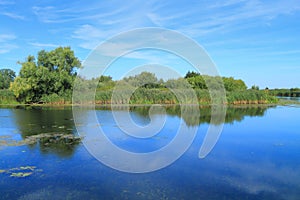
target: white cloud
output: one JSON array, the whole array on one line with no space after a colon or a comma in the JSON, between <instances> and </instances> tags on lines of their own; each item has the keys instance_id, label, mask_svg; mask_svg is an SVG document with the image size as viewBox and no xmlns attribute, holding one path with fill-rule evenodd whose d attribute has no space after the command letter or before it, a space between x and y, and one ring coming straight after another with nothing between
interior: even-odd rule
<instances>
[{"instance_id":1,"label":"white cloud","mask_svg":"<svg viewBox=\"0 0 300 200\"><path fill-rule=\"evenodd\" d=\"M16 39L16 36L15 35L7 34L0 34L0 43L5 42Z\"/></svg>"},{"instance_id":2,"label":"white cloud","mask_svg":"<svg viewBox=\"0 0 300 200\"><path fill-rule=\"evenodd\" d=\"M61 45L49 43L44 43L34 42L30 42L29 44L36 47L54 47L63 46Z\"/></svg>"},{"instance_id":3,"label":"white cloud","mask_svg":"<svg viewBox=\"0 0 300 200\"><path fill-rule=\"evenodd\" d=\"M6 0L0 0L0 5L10 5L15 4L15 2L11 0L12 1Z\"/></svg>"},{"instance_id":4,"label":"white cloud","mask_svg":"<svg viewBox=\"0 0 300 200\"><path fill-rule=\"evenodd\" d=\"M0 54L8 53L9 52L14 49L18 48L18 46L14 44L1 44L0 42Z\"/></svg>"},{"instance_id":5,"label":"white cloud","mask_svg":"<svg viewBox=\"0 0 300 200\"><path fill-rule=\"evenodd\" d=\"M248 28L250 23L248 22L263 23L268 24L268 22L281 15L290 15L300 10L300 5L298 0L278 1L274 1L271 6L270 3L258 1L232 0L228 1L219 1L215 3L199 2L191 7L189 4L174 7L170 4L158 10L152 10L147 15L153 24L157 26L163 26L169 28L173 28L194 37L206 35L213 33L228 32L232 32L238 29ZM188 10L188 12L182 12L182 10Z\"/></svg>"},{"instance_id":6,"label":"white cloud","mask_svg":"<svg viewBox=\"0 0 300 200\"><path fill-rule=\"evenodd\" d=\"M88 24L86 24L81 26L76 30L75 30L72 36L73 38L80 39L82 42L78 45L81 47L87 49L93 49L100 43L103 38L108 37L109 33L109 31L106 32L96 28Z\"/></svg>"},{"instance_id":7,"label":"white cloud","mask_svg":"<svg viewBox=\"0 0 300 200\"><path fill-rule=\"evenodd\" d=\"M16 36L12 34L0 34L0 54L8 53L9 52L14 49L18 48L19 47L11 42L16 39Z\"/></svg>"},{"instance_id":8,"label":"white cloud","mask_svg":"<svg viewBox=\"0 0 300 200\"><path fill-rule=\"evenodd\" d=\"M93 20L100 21L111 24L120 21L126 20L126 16L125 18L123 14L119 19L114 17L124 13L127 8L130 4L126 6L119 6L117 9L115 5L112 5L112 2L107 2L106 4L100 3L94 5L88 2L86 5L79 5L81 6L69 4L66 6L57 7L51 6L36 6L32 7L33 12L39 19L41 21L45 23L62 23L78 21Z\"/></svg>"},{"instance_id":9,"label":"white cloud","mask_svg":"<svg viewBox=\"0 0 300 200\"><path fill-rule=\"evenodd\" d=\"M24 16L16 14L17 13L5 12L0 14L2 14L2 15L15 19L23 20L26 18Z\"/></svg>"}]
</instances>

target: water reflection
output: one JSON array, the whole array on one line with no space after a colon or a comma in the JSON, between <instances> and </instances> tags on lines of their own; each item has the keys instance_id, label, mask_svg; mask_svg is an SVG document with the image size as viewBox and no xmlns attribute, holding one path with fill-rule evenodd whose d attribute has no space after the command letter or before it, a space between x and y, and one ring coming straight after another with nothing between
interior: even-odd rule
<instances>
[{"instance_id":1,"label":"water reflection","mask_svg":"<svg viewBox=\"0 0 300 200\"><path fill-rule=\"evenodd\" d=\"M184 106L182 110L184 111L182 115L180 106L165 106L166 112L169 116L183 117L185 123L189 126L197 126L203 123L211 123L211 115L212 111L210 106L201 106L199 110L200 110L200 114L193 111L195 107L191 105L192 106ZM236 121L239 122L243 120L246 116L253 117L257 116L262 117L264 116L267 109L276 106L257 106L251 105L249 106L233 106L227 107L226 112L225 123L232 123ZM149 114L150 106L131 106L130 111L135 113L149 121ZM111 110L110 106L99 106L95 109L102 110ZM116 110L124 110L128 107L120 106L114 106ZM224 122L220 119L219 121L212 121L217 125ZM217 118L219 116L213 116L213 118Z\"/></svg>"},{"instance_id":2,"label":"water reflection","mask_svg":"<svg viewBox=\"0 0 300 200\"><path fill-rule=\"evenodd\" d=\"M27 141L30 148L34 149L37 144L42 154L46 154L53 153L59 156L66 157L73 155L75 150L79 143L77 140L72 139L69 135L73 135L74 129L74 123L72 117L72 110L67 107L35 107L29 106L31 107L17 107L16 109L12 109L12 116L23 140ZM68 135L67 139L64 135Z\"/></svg>"},{"instance_id":3,"label":"water reflection","mask_svg":"<svg viewBox=\"0 0 300 200\"><path fill-rule=\"evenodd\" d=\"M21 138L23 140L31 136L43 134L72 134L76 133L75 129L71 107L36 107L31 106L27 107L19 107L12 109L6 109L11 113L11 117L20 134ZM182 117L187 126L198 126L204 123L208 124L211 123L211 106L200 107L200 116L198 112L193 112L194 108L193 106L186 106L182 108L179 106L165 106L166 114L170 117L176 117L179 119ZM39 141L33 144L29 143L27 147L34 148L38 145L40 152L44 154L53 153L63 157L72 155L78 145L78 142L70 143L70 142L49 137L39 139ZM236 121L242 121L247 116L263 116L269 107L265 106L242 106L238 107L228 107L225 120L225 123L232 123ZM148 124L150 120L149 113L150 106L131 106L130 109L133 118L140 124ZM111 107L100 106L96 108L100 115L102 111L111 112ZM114 106L115 110L123 111L128 107L119 106ZM9 122L3 117L1 123L5 124ZM111 115L104 120L109 121L112 117ZM217 125L218 121L213 121ZM154 112L153 115L158 114ZM212 117L216 118L218 117L214 116ZM161 144L162 146L166 144Z\"/></svg>"}]
</instances>

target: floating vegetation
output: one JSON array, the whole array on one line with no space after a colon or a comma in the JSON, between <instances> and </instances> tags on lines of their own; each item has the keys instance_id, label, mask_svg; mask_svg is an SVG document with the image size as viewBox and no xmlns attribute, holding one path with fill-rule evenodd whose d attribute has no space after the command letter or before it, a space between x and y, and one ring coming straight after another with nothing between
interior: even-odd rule
<instances>
[{"instance_id":1,"label":"floating vegetation","mask_svg":"<svg viewBox=\"0 0 300 200\"><path fill-rule=\"evenodd\" d=\"M0 139L5 139L13 137L10 135L0 135Z\"/></svg>"},{"instance_id":2,"label":"floating vegetation","mask_svg":"<svg viewBox=\"0 0 300 200\"><path fill-rule=\"evenodd\" d=\"M8 176L12 177L22 178L30 176L35 172L39 172L43 170L40 169L37 169L37 167L33 166L22 166L18 168L13 168L5 170L6 169L0 169L0 174L5 174L3 173L10 175Z\"/></svg>"},{"instance_id":3,"label":"floating vegetation","mask_svg":"<svg viewBox=\"0 0 300 200\"><path fill-rule=\"evenodd\" d=\"M27 173L23 172L19 172L17 173L13 173L9 176L12 177L26 177L31 175L33 173L31 172L25 172Z\"/></svg>"},{"instance_id":4,"label":"floating vegetation","mask_svg":"<svg viewBox=\"0 0 300 200\"><path fill-rule=\"evenodd\" d=\"M28 136L23 140L15 140L4 138L0 138L0 144L0 146L18 146L34 144L38 142L43 144L47 146L47 145L52 144L62 143L67 145L71 145L80 143L81 139L81 137L74 136L73 134L55 133L43 133L41 134ZM5 139L3 140L1 140L1 139Z\"/></svg>"}]
</instances>

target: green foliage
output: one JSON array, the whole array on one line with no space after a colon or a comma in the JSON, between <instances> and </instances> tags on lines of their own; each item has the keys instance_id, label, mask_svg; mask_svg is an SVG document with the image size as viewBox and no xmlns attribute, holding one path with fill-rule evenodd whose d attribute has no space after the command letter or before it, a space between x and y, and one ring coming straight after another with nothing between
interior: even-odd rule
<instances>
[{"instance_id":1,"label":"green foliage","mask_svg":"<svg viewBox=\"0 0 300 200\"><path fill-rule=\"evenodd\" d=\"M29 103L44 102L42 101L48 102L49 99L56 99L55 95L56 96L60 96L64 95L72 90L73 84L76 74L76 68L80 68L81 64L79 60L74 56L74 52L68 47L60 47L48 52L43 50L38 53L38 59L36 63L33 56L28 56L27 61L20 63L22 66L19 76L15 79L10 88L14 93L17 99L23 102ZM50 96L47 101L48 94Z\"/></svg>"},{"instance_id":2,"label":"green foliage","mask_svg":"<svg viewBox=\"0 0 300 200\"><path fill-rule=\"evenodd\" d=\"M190 85L194 88L203 89L207 89L207 87L205 81L203 77L199 75L196 76L188 77L187 80Z\"/></svg>"},{"instance_id":3,"label":"green foliage","mask_svg":"<svg viewBox=\"0 0 300 200\"><path fill-rule=\"evenodd\" d=\"M134 76L126 77L122 80L124 81L130 85L136 87L140 87L142 86L147 87L147 85L151 84L156 85L154 84L159 84L159 82L155 74L148 72L143 72L139 74Z\"/></svg>"},{"instance_id":4,"label":"green foliage","mask_svg":"<svg viewBox=\"0 0 300 200\"><path fill-rule=\"evenodd\" d=\"M106 76L102 75L102 77L101 75L98 81L99 81L97 88L97 90L108 90L114 88L114 87L116 84L116 82L112 80L112 77L110 76ZM95 81L97 80L93 80L91 81Z\"/></svg>"},{"instance_id":5,"label":"green foliage","mask_svg":"<svg viewBox=\"0 0 300 200\"><path fill-rule=\"evenodd\" d=\"M158 81L154 74L148 72L144 72L138 75L129 77L119 81L114 81L116 88L113 87L112 80L108 78L102 77L97 89L96 97L96 103L101 104L175 104L179 103L186 104L193 104L197 103L192 99L196 96L198 103L208 105L213 103L232 104L252 104L273 103L277 103L277 98L270 96L267 91L247 90L247 86L242 80L238 79L222 77L201 76L200 74L191 72L184 78L172 79L165 81L167 82ZM227 102L224 102L224 100L218 92L223 83L227 93ZM206 85L210 85L211 92L208 90ZM193 88L193 90L188 90L189 88Z\"/></svg>"},{"instance_id":6,"label":"green foliage","mask_svg":"<svg viewBox=\"0 0 300 200\"><path fill-rule=\"evenodd\" d=\"M252 90L239 91L229 92L227 94L227 99L229 104L254 104L277 103L278 101L278 99L276 97L269 95L267 91L254 90L250 89Z\"/></svg>"},{"instance_id":7,"label":"green foliage","mask_svg":"<svg viewBox=\"0 0 300 200\"><path fill-rule=\"evenodd\" d=\"M13 70L9 69L0 69L0 89L8 89L10 87L10 83L13 82L16 76L15 72Z\"/></svg>"},{"instance_id":8,"label":"green foliage","mask_svg":"<svg viewBox=\"0 0 300 200\"><path fill-rule=\"evenodd\" d=\"M250 87L252 88L250 89L255 90L259 90L259 86L255 85L254 85Z\"/></svg>"},{"instance_id":9,"label":"green foliage","mask_svg":"<svg viewBox=\"0 0 300 200\"><path fill-rule=\"evenodd\" d=\"M278 99L270 95L279 94L279 91L260 91L257 86L253 86L251 90L247 90L247 86L242 80L231 77L215 77L204 75L194 72L188 72L184 78L172 79L166 81L160 80L153 73L147 72L143 72L137 75L123 78L122 80L114 81L111 76L102 76L88 80L82 78L78 78L78 85L77 92L85 91L96 87L95 102L98 104L172 104L180 103L185 104L193 104L197 103L204 104L212 104L218 102L224 104L247 104L276 103ZM25 62L20 63L22 67L19 74L11 84L10 89L15 96L14 98L12 93L6 93L1 96L1 102L13 102L16 97L19 101L27 103L57 103L62 104L71 103L72 95L73 83L76 76L76 69L81 67L80 61L75 56L73 51L68 47L60 47L48 52L44 50L38 52L37 62L33 56L29 56ZM284 91L284 95L299 95L299 89L295 88L288 91ZM218 94L223 84L226 91L227 102L222 98L222 94ZM73 99L74 103L88 103L83 99L79 102L79 99ZM14 77L14 73L5 71L5 75L9 73L12 81ZM86 100L94 96L94 92L86 96Z\"/></svg>"},{"instance_id":10,"label":"green foliage","mask_svg":"<svg viewBox=\"0 0 300 200\"><path fill-rule=\"evenodd\" d=\"M277 96L293 97L300 97L300 88L292 88L288 89L276 89L268 90L270 95Z\"/></svg>"},{"instance_id":11,"label":"green foliage","mask_svg":"<svg viewBox=\"0 0 300 200\"><path fill-rule=\"evenodd\" d=\"M185 76L185 80L186 78L190 85L191 84L193 88L203 89L207 89L208 88L207 85L211 86L210 87L210 89L216 89L214 90L222 89L219 87L223 84L226 91L242 91L247 89L247 87L245 83L240 79L235 79L232 77L228 77L230 78L225 77L219 78L221 77L215 77L204 75L201 76L199 73L189 71Z\"/></svg>"},{"instance_id":12,"label":"green foliage","mask_svg":"<svg viewBox=\"0 0 300 200\"><path fill-rule=\"evenodd\" d=\"M182 78L177 78L179 79L170 79L168 80L164 83L165 87L172 89L184 89L191 88L191 86L187 80Z\"/></svg>"},{"instance_id":13,"label":"green foliage","mask_svg":"<svg viewBox=\"0 0 300 200\"><path fill-rule=\"evenodd\" d=\"M224 86L227 92L228 91L242 91L247 89L247 87L245 83L240 79L237 80L232 77L226 78L228 77L224 77L222 78L224 85Z\"/></svg>"},{"instance_id":14,"label":"green foliage","mask_svg":"<svg viewBox=\"0 0 300 200\"><path fill-rule=\"evenodd\" d=\"M201 76L200 73L199 73L192 71L193 72L188 71L184 78L186 79L189 78L199 76Z\"/></svg>"},{"instance_id":15,"label":"green foliage","mask_svg":"<svg viewBox=\"0 0 300 200\"><path fill-rule=\"evenodd\" d=\"M16 104L18 103L12 91L6 89L4 90L0 90L0 104Z\"/></svg>"}]
</instances>

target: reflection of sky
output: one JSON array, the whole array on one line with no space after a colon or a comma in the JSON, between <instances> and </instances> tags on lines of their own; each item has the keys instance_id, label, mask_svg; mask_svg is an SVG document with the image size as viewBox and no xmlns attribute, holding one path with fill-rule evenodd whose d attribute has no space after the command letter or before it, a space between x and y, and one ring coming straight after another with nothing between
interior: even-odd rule
<instances>
[{"instance_id":1,"label":"reflection of sky","mask_svg":"<svg viewBox=\"0 0 300 200\"><path fill-rule=\"evenodd\" d=\"M243 122L225 125L221 137L213 151L204 160L197 160L193 158L197 156L198 147L202 141L201 136L198 136L191 149L187 153L194 168L190 173L196 173L198 167L198 173L202 173L201 178L205 180L214 181L224 186L229 186L233 189L244 192L249 195L262 196L273 196L277 199L299 199L300 191L300 141L298 117L300 116L300 109L284 107L278 107L275 109L269 109L267 114L263 118L251 117L246 117Z\"/></svg>"},{"instance_id":2,"label":"reflection of sky","mask_svg":"<svg viewBox=\"0 0 300 200\"><path fill-rule=\"evenodd\" d=\"M299 101L300 103L300 97L277 97L277 98L290 100L297 101Z\"/></svg>"},{"instance_id":3,"label":"reflection of sky","mask_svg":"<svg viewBox=\"0 0 300 200\"><path fill-rule=\"evenodd\" d=\"M158 132L152 137L143 139L137 138L132 137L123 132L121 128L113 119L112 113L109 111L100 111L102 112L97 112L97 116L101 125L101 127L108 138L115 144L121 148L129 151L136 152L148 152L157 150L162 147L166 145L173 139L177 132L178 126L180 122L180 118L176 117L168 116L165 123L160 132ZM131 115L133 122L140 126L144 126L149 125L150 121L148 117L143 117L135 113L131 113ZM150 129L144 131L148 131L151 132L151 129ZM95 132L97 131L95 128ZM153 116L156 117L160 116Z\"/></svg>"}]
</instances>

